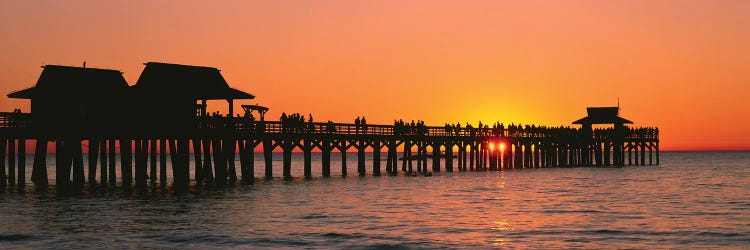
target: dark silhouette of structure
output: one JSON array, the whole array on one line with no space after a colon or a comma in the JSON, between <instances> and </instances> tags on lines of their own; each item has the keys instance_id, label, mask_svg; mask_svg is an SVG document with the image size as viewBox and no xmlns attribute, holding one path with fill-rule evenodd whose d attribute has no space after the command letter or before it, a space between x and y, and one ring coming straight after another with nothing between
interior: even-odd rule
<instances>
[{"instance_id":1,"label":"dark silhouette of structure","mask_svg":"<svg viewBox=\"0 0 750 250\"><path fill-rule=\"evenodd\" d=\"M100 132L122 123L126 106L122 104L128 100L128 85L120 72L115 70L49 65L43 67L43 70L35 86L8 94L8 98L31 99L31 111L34 115L34 126L36 130L47 131L54 134L88 132L95 131Z\"/></svg>"},{"instance_id":2,"label":"dark silhouette of structure","mask_svg":"<svg viewBox=\"0 0 750 250\"><path fill-rule=\"evenodd\" d=\"M357 152L357 174L366 175L366 150L372 150L372 175L381 175L381 151L387 150L385 172L396 176L401 159L401 171L429 176L428 159L432 159L431 171L454 171L455 162L459 171L476 170L505 170L522 168L625 165L625 151L631 166L634 152L636 165L646 165L645 156L648 149L649 165L654 163L652 153L656 153L655 164L659 164L658 128L629 128L630 121L618 116L618 107L602 107L588 108L588 116L573 122L583 127L578 128L494 123L492 127L455 124L428 126L422 121L394 121L393 125L368 124L363 116L351 124L328 122L313 122L311 113L307 121L302 114L283 114L280 121L266 121L264 117L269 108L257 105L241 105L246 114L234 117L233 100L254 99L253 95L230 87L216 68L149 62L134 86L128 87L119 71L46 65L35 87L11 93L8 97L32 99L32 113L12 112L0 113L0 188L11 185L25 186L25 147L27 139L37 140L31 179L39 190L48 187L46 160L47 142L54 141L56 150L56 183L58 194L83 192L86 183L82 150L83 142L88 142L88 190L97 190L117 185L115 155L120 154L120 185L126 191L133 186L138 190L146 190L149 179L152 187L158 182L163 189L167 183L167 157L172 163L173 189L179 192L186 192L192 179L196 186L205 185L223 186L240 180L248 184L255 180L255 148L262 148L266 178L273 177L273 151L279 147L283 152L283 178L291 178L291 152L297 148L304 153L304 177L312 177L311 154L314 149L321 152L323 177L331 176L331 151L347 152L353 150ZM226 100L230 106L227 116L206 113L206 100ZM341 172L345 177L348 173L346 154L342 154ZM194 178L190 176L190 152L194 157ZM612 124L614 128L594 129L594 124ZM239 179L234 161L239 152L240 174Z\"/></svg>"},{"instance_id":3,"label":"dark silhouette of structure","mask_svg":"<svg viewBox=\"0 0 750 250\"><path fill-rule=\"evenodd\" d=\"M137 82L132 88L134 97L137 102L138 120L144 122L137 126L146 129L154 129L159 132L181 130L196 128L197 124L197 118L206 116L206 100L227 100L229 107L229 116L234 116L233 105L234 100L247 99L254 99L253 95L230 87L217 68L150 62L145 64L145 68L141 74ZM195 104L200 100L202 104Z\"/></svg>"}]
</instances>

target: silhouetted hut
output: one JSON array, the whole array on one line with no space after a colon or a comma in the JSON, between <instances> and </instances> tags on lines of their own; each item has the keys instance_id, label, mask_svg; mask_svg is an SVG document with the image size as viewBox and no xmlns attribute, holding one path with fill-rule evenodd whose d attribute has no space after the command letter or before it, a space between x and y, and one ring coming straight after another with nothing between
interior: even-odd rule
<instances>
[{"instance_id":1,"label":"silhouetted hut","mask_svg":"<svg viewBox=\"0 0 750 250\"><path fill-rule=\"evenodd\" d=\"M233 116L233 100L238 99L254 99L253 95L230 87L223 77L218 69L210 67L194 66L154 62L148 62L135 85L132 87L135 95L134 104L140 114L135 115L143 128L161 131L179 131L185 129L195 128L198 123L198 116L205 113L205 100L226 100L229 105L229 113Z\"/></svg>"},{"instance_id":2,"label":"silhouetted hut","mask_svg":"<svg viewBox=\"0 0 750 250\"><path fill-rule=\"evenodd\" d=\"M38 132L50 132L67 134L84 131L88 133L103 133L115 128L123 118L122 105L128 91L128 85L119 70L88 68L53 65L45 65L35 86L8 94L8 98L31 99L32 125Z\"/></svg>"},{"instance_id":3,"label":"silhouetted hut","mask_svg":"<svg viewBox=\"0 0 750 250\"><path fill-rule=\"evenodd\" d=\"M633 122L627 119L623 118L619 116L619 107L587 107L587 116L573 122L573 124L579 124L585 127L590 127L595 124L612 124L616 126L619 125L621 126L625 124L632 124Z\"/></svg>"}]
</instances>

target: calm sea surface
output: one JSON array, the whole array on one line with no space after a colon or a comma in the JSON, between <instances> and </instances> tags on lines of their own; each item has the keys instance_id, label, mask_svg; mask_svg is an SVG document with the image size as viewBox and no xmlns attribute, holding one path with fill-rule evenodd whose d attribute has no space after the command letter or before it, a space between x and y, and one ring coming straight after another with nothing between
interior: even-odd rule
<instances>
[{"instance_id":1,"label":"calm sea surface","mask_svg":"<svg viewBox=\"0 0 750 250\"><path fill-rule=\"evenodd\" d=\"M347 155L350 176L340 178L340 156L333 154L332 178L260 180L251 186L237 186L219 190L201 190L182 195L158 191L143 195L124 195L120 192L69 197L6 190L0 197L0 249L17 248L266 248L394 248L407 249L430 248L668 248L750 248L750 152L666 152L661 155L661 166L637 166L621 168L561 168L512 170L500 172L439 172L430 177L384 176L356 177L356 154ZM294 154L293 175L302 176L302 154ZM320 155L313 155L313 173L320 177ZM257 155L256 176L262 176L262 156ZM275 169L281 169L280 155L275 155ZM27 179L32 168L28 162ZM372 161L367 161L369 174Z\"/></svg>"}]
</instances>

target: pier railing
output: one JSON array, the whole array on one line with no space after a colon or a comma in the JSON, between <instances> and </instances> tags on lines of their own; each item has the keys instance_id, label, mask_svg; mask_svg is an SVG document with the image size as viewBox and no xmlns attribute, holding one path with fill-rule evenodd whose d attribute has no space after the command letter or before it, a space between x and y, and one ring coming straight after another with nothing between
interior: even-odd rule
<instances>
[{"instance_id":1,"label":"pier railing","mask_svg":"<svg viewBox=\"0 0 750 250\"><path fill-rule=\"evenodd\" d=\"M31 113L7 112L0 112L0 128L26 128L31 127Z\"/></svg>"}]
</instances>

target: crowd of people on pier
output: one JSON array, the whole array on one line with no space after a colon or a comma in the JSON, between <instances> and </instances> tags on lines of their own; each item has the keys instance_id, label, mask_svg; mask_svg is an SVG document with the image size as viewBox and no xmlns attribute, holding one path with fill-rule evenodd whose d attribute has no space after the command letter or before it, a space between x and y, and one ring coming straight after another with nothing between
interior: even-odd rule
<instances>
[{"instance_id":1,"label":"crowd of people on pier","mask_svg":"<svg viewBox=\"0 0 750 250\"><path fill-rule=\"evenodd\" d=\"M313 118L310 113L308 116L307 122L304 116L299 113L294 113L287 116L286 112L282 114L279 121L282 128L282 132L287 133L293 133L308 132L315 131L315 128L313 124Z\"/></svg>"},{"instance_id":2,"label":"crowd of people on pier","mask_svg":"<svg viewBox=\"0 0 750 250\"><path fill-rule=\"evenodd\" d=\"M426 126L424 121L420 120L416 122L412 119L411 123L406 123L402 119L394 120L394 124L393 131L394 135L428 135L428 130Z\"/></svg>"},{"instance_id":3,"label":"crowd of people on pier","mask_svg":"<svg viewBox=\"0 0 750 250\"><path fill-rule=\"evenodd\" d=\"M442 129L437 127L428 127L423 120L413 120L409 122L400 119L393 122L392 133L397 136L408 135L416 135L425 136L429 135L440 136L491 136L520 138L521 137L546 137L564 140L576 140L588 137L596 139L604 139L614 136L616 132L614 128L595 128L587 135L582 129L565 126L552 127L529 124L525 125L512 123L507 125L500 122L495 122L490 125L480 121L476 127L472 123L458 124L445 123ZM354 129L345 124L336 124L330 120L323 124L315 124L312 115L308 114L307 119L301 113L294 113L289 115L282 113L279 121L281 133L334 133L342 131L357 134L388 133L387 130L372 130L364 116L358 117L354 120ZM659 129L655 127L644 127L636 128L624 127L621 135L630 138L658 138ZM244 117L237 125L242 128L249 129L254 132L265 132L266 122L257 123L252 113L246 113ZM217 110L204 118L204 126L214 128L226 126L228 120ZM20 109L13 113L20 113ZM380 128L383 126L375 126Z\"/></svg>"}]
</instances>

